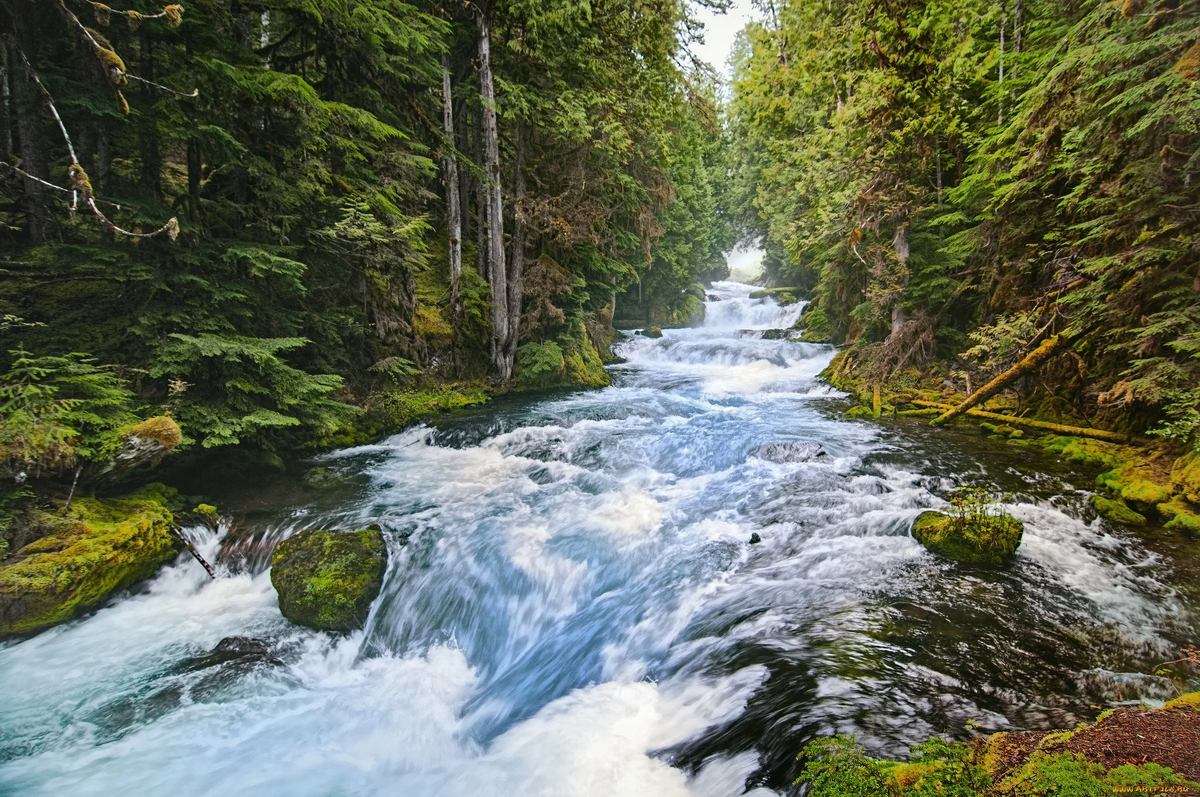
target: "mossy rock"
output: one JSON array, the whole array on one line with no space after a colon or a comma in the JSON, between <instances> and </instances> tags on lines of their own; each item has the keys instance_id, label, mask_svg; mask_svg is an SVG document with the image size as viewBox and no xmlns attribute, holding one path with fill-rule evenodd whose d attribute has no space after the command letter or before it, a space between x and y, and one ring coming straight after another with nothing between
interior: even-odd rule
<instances>
[{"instance_id":1,"label":"mossy rock","mask_svg":"<svg viewBox=\"0 0 1200 797\"><path fill-rule=\"evenodd\" d=\"M166 416L156 416L124 429L121 436L128 438L138 438L154 441L167 450L171 450L178 446L182 440L182 431L174 420Z\"/></svg>"},{"instance_id":2,"label":"mossy rock","mask_svg":"<svg viewBox=\"0 0 1200 797\"><path fill-rule=\"evenodd\" d=\"M979 426L981 435L986 436L990 436L997 433L997 425L989 422L980 422Z\"/></svg>"},{"instance_id":3,"label":"mossy rock","mask_svg":"<svg viewBox=\"0 0 1200 797\"><path fill-rule=\"evenodd\" d=\"M1042 440L1042 445L1048 452L1058 454L1070 461L1083 465L1111 470L1121 464L1118 452L1121 448L1115 444L1080 437L1048 436Z\"/></svg>"},{"instance_id":4,"label":"mossy rock","mask_svg":"<svg viewBox=\"0 0 1200 797\"><path fill-rule=\"evenodd\" d=\"M854 419L871 418L875 417L873 409L869 407L861 405L857 405L845 411L845 417L849 419Z\"/></svg>"},{"instance_id":5,"label":"mossy rock","mask_svg":"<svg viewBox=\"0 0 1200 797\"><path fill-rule=\"evenodd\" d=\"M1121 498L1110 499L1100 495L1092 495L1089 501L1092 506L1100 516L1115 522L1128 525L1144 525L1147 521L1145 516L1129 508Z\"/></svg>"},{"instance_id":6,"label":"mossy rock","mask_svg":"<svg viewBox=\"0 0 1200 797\"><path fill-rule=\"evenodd\" d=\"M276 549L272 557L271 578L283 615L294 623L319 630L345 632L361 628L381 587L387 563L387 548L378 525L355 532L338 532L322 530L302 531L284 540Z\"/></svg>"},{"instance_id":7,"label":"mossy rock","mask_svg":"<svg viewBox=\"0 0 1200 797\"><path fill-rule=\"evenodd\" d=\"M173 517L168 504L169 491L157 484L122 499L77 498L61 516L37 512L32 520L46 530L42 536L13 553L0 568L0 635L33 633L74 618L102 604L111 594L152 576L163 565L173 560L180 550L178 539L171 532Z\"/></svg>"},{"instance_id":8,"label":"mossy rock","mask_svg":"<svg viewBox=\"0 0 1200 797\"><path fill-rule=\"evenodd\" d=\"M1171 501L1158 504L1156 508L1159 513L1166 521L1164 528L1175 531L1182 531L1191 535L1200 535L1200 516L1183 496L1175 496Z\"/></svg>"},{"instance_id":9,"label":"mossy rock","mask_svg":"<svg viewBox=\"0 0 1200 797\"><path fill-rule=\"evenodd\" d=\"M663 338L663 330L658 326L652 325L646 327L639 332L640 335L649 338Z\"/></svg>"},{"instance_id":10,"label":"mossy rock","mask_svg":"<svg viewBox=\"0 0 1200 797\"><path fill-rule=\"evenodd\" d=\"M1200 504L1200 452L1193 452L1174 460L1171 471L1171 478L1175 490L1183 495L1191 502Z\"/></svg>"},{"instance_id":11,"label":"mossy rock","mask_svg":"<svg viewBox=\"0 0 1200 797\"><path fill-rule=\"evenodd\" d=\"M927 511L918 516L912 527L913 536L930 551L960 562L987 564L999 564L1011 559L1021 543L1024 528L1021 522L1008 515L969 518L962 524L955 518L940 512Z\"/></svg>"},{"instance_id":12,"label":"mossy rock","mask_svg":"<svg viewBox=\"0 0 1200 797\"><path fill-rule=\"evenodd\" d=\"M1011 440L1022 440L1025 436L1025 432L1020 429L1014 429L1009 433L1008 438Z\"/></svg>"}]
</instances>

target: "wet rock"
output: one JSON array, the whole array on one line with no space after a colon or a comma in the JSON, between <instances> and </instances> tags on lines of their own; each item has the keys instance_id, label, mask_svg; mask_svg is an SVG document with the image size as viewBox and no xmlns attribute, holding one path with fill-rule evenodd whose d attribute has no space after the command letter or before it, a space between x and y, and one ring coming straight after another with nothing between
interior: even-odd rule
<instances>
[{"instance_id":1,"label":"wet rock","mask_svg":"<svg viewBox=\"0 0 1200 797\"><path fill-rule=\"evenodd\" d=\"M322 530L301 531L279 544L272 557L271 580L277 592L281 613L294 623L319 630L346 632L361 628L367 617L371 604L380 591L387 561L387 548L378 525L355 532L338 532Z\"/></svg>"},{"instance_id":2,"label":"wet rock","mask_svg":"<svg viewBox=\"0 0 1200 797\"><path fill-rule=\"evenodd\" d=\"M663 338L663 333L660 327L651 325L645 328L638 333L640 335L649 338Z\"/></svg>"},{"instance_id":3,"label":"wet rock","mask_svg":"<svg viewBox=\"0 0 1200 797\"><path fill-rule=\"evenodd\" d=\"M182 431L174 420L164 415L145 420L124 430L120 438L121 444L110 460L85 474L85 481L111 481L137 468L156 465L182 442Z\"/></svg>"},{"instance_id":4,"label":"wet rock","mask_svg":"<svg viewBox=\"0 0 1200 797\"><path fill-rule=\"evenodd\" d=\"M808 442L802 443L787 442L783 443L773 443L759 446L751 450L750 455L767 461L781 464L786 463L806 462L818 458L828 456L820 444Z\"/></svg>"},{"instance_id":5,"label":"wet rock","mask_svg":"<svg viewBox=\"0 0 1200 797\"><path fill-rule=\"evenodd\" d=\"M715 294L706 294L706 300L710 302L714 302L721 301L721 297Z\"/></svg>"},{"instance_id":6,"label":"wet rock","mask_svg":"<svg viewBox=\"0 0 1200 797\"><path fill-rule=\"evenodd\" d=\"M756 544L761 543L762 540L759 534L756 532L750 536L749 544L753 545Z\"/></svg>"},{"instance_id":7,"label":"wet rock","mask_svg":"<svg viewBox=\"0 0 1200 797\"><path fill-rule=\"evenodd\" d=\"M38 538L19 549L0 565L0 635L33 633L74 618L104 602L109 596L155 574L160 567L174 559L182 548L172 532L173 517L168 505L173 492L161 485L151 485L123 499L76 498L64 515L37 512L31 521L39 525Z\"/></svg>"},{"instance_id":8,"label":"wet rock","mask_svg":"<svg viewBox=\"0 0 1200 797\"><path fill-rule=\"evenodd\" d=\"M225 637L208 653L189 662L186 669L193 671L215 667L233 662L241 666L253 666L259 664L276 664L280 662L272 654L270 645L265 640L241 636Z\"/></svg>"},{"instance_id":9,"label":"wet rock","mask_svg":"<svg viewBox=\"0 0 1200 797\"><path fill-rule=\"evenodd\" d=\"M962 520L937 511L927 511L918 516L912 527L913 536L930 551L960 562L983 564L1000 564L1012 558L1021 542L1023 534L1023 523L1010 516L972 516Z\"/></svg>"},{"instance_id":10,"label":"wet rock","mask_svg":"<svg viewBox=\"0 0 1200 797\"><path fill-rule=\"evenodd\" d=\"M337 472L327 467L320 466L309 469L303 476L302 481L306 487L316 490L322 490L335 488L344 482L344 478Z\"/></svg>"},{"instance_id":11,"label":"wet rock","mask_svg":"<svg viewBox=\"0 0 1200 797\"><path fill-rule=\"evenodd\" d=\"M785 329L769 329L762 332L761 339L768 340L784 340L789 339L791 330Z\"/></svg>"}]
</instances>

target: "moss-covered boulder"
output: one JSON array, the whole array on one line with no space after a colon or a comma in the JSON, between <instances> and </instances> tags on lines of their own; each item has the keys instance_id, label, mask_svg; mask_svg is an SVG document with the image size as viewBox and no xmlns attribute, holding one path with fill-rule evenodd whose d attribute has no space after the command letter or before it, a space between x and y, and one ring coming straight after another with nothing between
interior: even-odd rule
<instances>
[{"instance_id":1,"label":"moss-covered boulder","mask_svg":"<svg viewBox=\"0 0 1200 797\"><path fill-rule=\"evenodd\" d=\"M147 578L178 554L181 546L171 530L173 518L168 504L170 493L159 485L153 485L123 499L76 498L63 514L35 513L29 520L39 526L39 537L15 552L0 565L0 635L33 633L73 618L99 605L114 593Z\"/></svg>"},{"instance_id":2,"label":"moss-covered boulder","mask_svg":"<svg viewBox=\"0 0 1200 797\"><path fill-rule=\"evenodd\" d=\"M1165 521L1164 528L1174 531L1181 531L1194 536L1200 536L1200 515L1195 508L1183 495L1176 496L1169 502L1160 503L1156 509Z\"/></svg>"},{"instance_id":3,"label":"moss-covered boulder","mask_svg":"<svg viewBox=\"0 0 1200 797\"><path fill-rule=\"evenodd\" d=\"M999 564L1012 558L1021 542L1024 528L1021 522L1008 515L990 516L973 516L963 520L935 511L927 511L918 516L912 527L913 536L930 551L957 561L984 564Z\"/></svg>"},{"instance_id":4,"label":"moss-covered boulder","mask_svg":"<svg viewBox=\"0 0 1200 797\"><path fill-rule=\"evenodd\" d=\"M355 532L340 532L321 530L302 531L284 540L276 549L272 558L271 577L283 616L295 623L319 630L346 632L361 628L369 613L370 606L380 591L387 562L387 548L378 525Z\"/></svg>"},{"instance_id":5,"label":"moss-covered boulder","mask_svg":"<svg viewBox=\"0 0 1200 797\"><path fill-rule=\"evenodd\" d=\"M1145 525L1147 521L1145 516L1133 510L1120 498L1112 499L1099 495L1093 495L1088 501L1100 516L1115 522L1127 525Z\"/></svg>"},{"instance_id":6,"label":"moss-covered boulder","mask_svg":"<svg viewBox=\"0 0 1200 797\"><path fill-rule=\"evenodd\" d=\"M639 334L645 337L652 338L663 338L663 331L659 326L651 325L640 331Z\"/></svg>"},{"instance_id":7,"label":"moss-covered boulder","mask_svg":"<svg viewBox=\"0 0 1200 797\"><path fill-rule=\"evenodd\" d=\"M845 413L845 417L851 419L874 418L875 414L872 408L861 405L857 405L848 409Z\"/></svg>"}]
</instances>

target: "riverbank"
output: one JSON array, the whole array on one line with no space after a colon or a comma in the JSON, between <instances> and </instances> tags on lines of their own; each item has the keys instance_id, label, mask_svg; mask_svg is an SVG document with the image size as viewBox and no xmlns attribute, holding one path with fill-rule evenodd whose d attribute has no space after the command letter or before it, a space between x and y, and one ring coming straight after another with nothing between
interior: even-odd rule
<instances>
[{"instance_id":1,"label":"riverbank","mask_svg":"<svg viewBox=\"0 0 1200 797\"><path fill-rule=\"evenodd\" d=\"M1045 794L1063 797L1102 797L1124 793L1200 795L1200 691L1182 695L1157 707L1138 706L1109 709L1093 721L1059 732L1002 732L970 742L950 743L937 739L915 747L907 763L867 757L851 738L837 737L817 740L805 748L807 763L799 782L810 784L809 797L953 797L960 795L975 797L1038 797Z\"/></svg>"},{"instance_id":2,"label":"riverbank","mask_svg":"<svg viewBox=\"0 0 1200 797\"><path fill-rule=\"evenodd\" d=\"M959 416L954 422L961 427L974 427L981 436L1022 447L1033 447L1053 457L1097 470L1091 507L1100 515L1113 522L1132 527L1156 527L1177 534L1190 543L1200 542L1200 452L1188 451L1179 446L1124 434L1113 430L1079 426L1079 422L1022 405L1019 397L999 393ZM924 372L911 367L884 378L872 377L869 361L852 348L839 352L821 375L830 385L851 395L857 403L846 412L852 418L906 417L935 419L966 401L968 396L959 390L946 365L934 363Z\"/></svg>"}]
</instances>

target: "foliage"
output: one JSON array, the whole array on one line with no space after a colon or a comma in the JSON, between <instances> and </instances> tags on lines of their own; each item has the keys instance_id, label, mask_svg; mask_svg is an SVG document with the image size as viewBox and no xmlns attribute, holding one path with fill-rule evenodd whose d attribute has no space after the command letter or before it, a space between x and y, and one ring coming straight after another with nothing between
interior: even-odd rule
<instances>
[{"instance_id":1,"label":"foliage","mask_svg":"<svg viewBox=\"0 0 1200 797\"><path fill-rule=\"evenodd\" d=\"M544 343L528 343L521 346L517 353L519 370L518 378L523 385L532 386L559 375L565 366L565 361L562 348L555 341L548 341Z\"/></svg>"},{"instance_id":2,"label":"foliage","mask_svg":"<svg viewBox=\"0 0 1200 797\"><path fill-rule=\"evenodd\" d=\"M60 356L35 357L22 348L9 352L13 364L0 380L0 452L8 468L26 468L36 473L70 467L78 460L95 462L109 458L119 446L120 431L138 418L133 411L133 394L113 368L97 365L94 358L75 352Z\"/></svg>"},{"instance_id":3,"label":"foliage","mask_svg":"<svg viewBox=\"0 0 1200 797\"><path fill-rule=\"evenodd\" d=\"M487 221L480 195L490 179L501 184L506 238L525 228L521 343L565 347L627 287L641 283L649 297L677 315L695 310L694 282L720 271L735 234L725 214L726 141L716 83L683 54L696 23L683 0L654 4L623 0L588 8L562 0L487 4L499 117L500 174L484 174L480 146L481 104L476 42L480 21L470 7L392 0L313 4L268 0L250 6L229 0L172 6L170 14L147 0L78 20L65 1L0 0L13 93L9 119L18 135L7 137L0 176L0 220L11 233L1 245L7 279L0 289L0 345L21 342L40 357L80 351L140 375L131 386L141 402L166 407L201 449L241 445L274 452L337 437L352 420L348 406L378 407L386 394L442 381L483 378L488 367L492 292L474 239ZM464 267L456 306L450 305L444 183L438 166L453 153L462 176ZM170 225L177 238L120 236L88 214L69 211L70 192L58 193L22 172L57 186L85 180L117 227L136 233ZM442 54L450 71L454 130L448 137L441 123Z\"/></svg>"},{"instance_id":4,"label":"foliage","mask_svg":"<svg viewBox=\"0 0 1200 797\"><path fill-rule=\"evenodd\" d=\"M810 286L835 340L884 343L873 353L893 371L926 357L965 354L963 365L985 378L1001 371L1042 331L1073 335L1073 347L1044 368L1043 378L1015 385L1095 423L1123 416L1127 426L1195 445L1200 424L1200 323L1195 243L1200 222L1200 99L1195 62L1195 33L1200 7L1164 0L1130 3L1015 1L1010 4L905 0L884 4L857 0L829 5L784 0L768 21L748 26L737 61L730 113L736 190L730 204L745 235L764 238L767 270L776 284Z\"/></svg>"}]
</instances>

